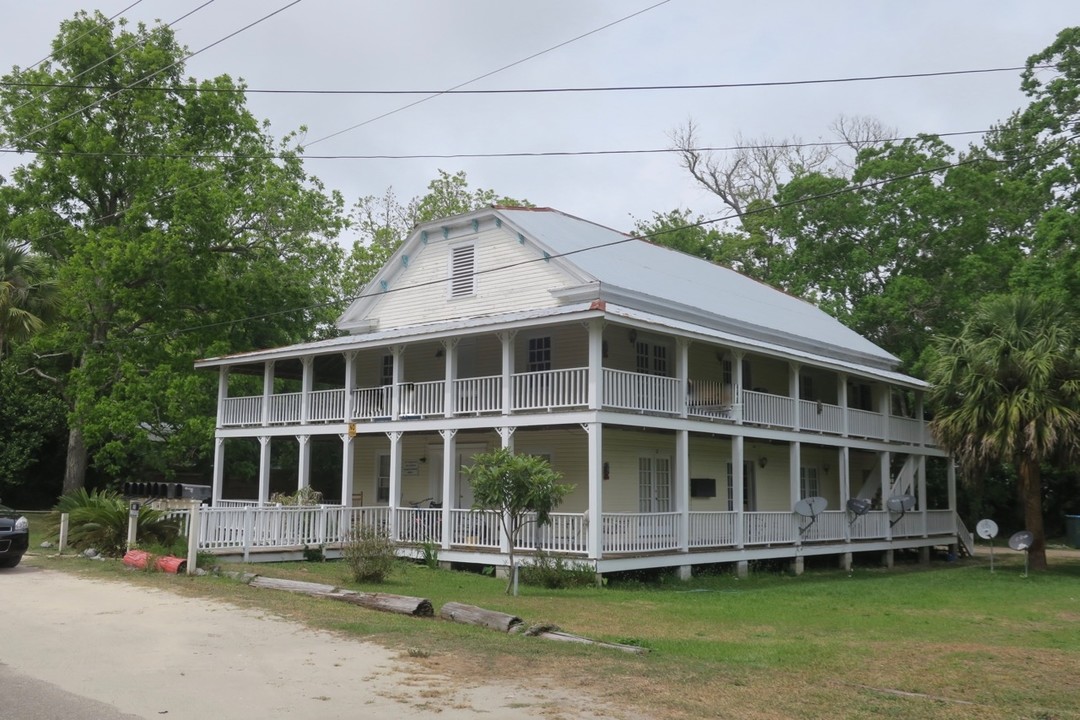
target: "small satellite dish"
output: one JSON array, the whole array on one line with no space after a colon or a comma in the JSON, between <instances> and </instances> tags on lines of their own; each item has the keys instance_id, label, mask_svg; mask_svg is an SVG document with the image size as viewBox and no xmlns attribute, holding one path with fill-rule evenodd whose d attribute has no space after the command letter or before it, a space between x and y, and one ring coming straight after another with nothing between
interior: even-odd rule
<instances>
[{"instance_id":1,"label":"small satellite dish","mask_svg":"<svg viewBox=\"0 0 1080 720\"><path fill-rule=\"evenodd\" d=\"M851 498L847 501L846 506L847 510L857 516L865 515L870 509L872 505L872 501L867 498Z\"/></svg>"},{"instance_id":2,"label":"small satellite dish","mask_svg":"<svg viewBox=\"0 0 1080 720\"><path fill-rule=\"evenodd\" d=\"M981 519L976 526L976 532L981 539L990 540L996 537L999 531L998 525L991 519Z\"/></svg>"},{"instance_id":3,"label":"small satellite dish","mask_svg":"<svg viewBox=\"0 0 1080 720\"><path fill-rule=\"evenodd\" d=\"M890 512L903 514L913 509L916 501L915 497L911 495L898 495L888 499L886 505Z\"/></svg>"},{"instance_id":4,"label":"small satellite dish","mask_svg":"<svg viewBox=\"0 0 1080 720\"><path fill-rule=\"evenodd\" d=\"M1033 534L1029 531L1017 531L1011 536L1008 542L1010 548L1016 551L1028 551L1034 540Z\"/></svg>"},{"instance_id":5,"label":"small satellite dish","mask_svg":"<svg viewBox=\"0 0 1080 720\"><path fill-rule=\"evenodd\" d=\"M827 508L828 502L826 498L818 496L813 496L797 501L794 506L794 512L800 516L810 518L810 520L806 525L799 528L800 536L813 525L817 516Z\"/></svg>"}]
</instances>

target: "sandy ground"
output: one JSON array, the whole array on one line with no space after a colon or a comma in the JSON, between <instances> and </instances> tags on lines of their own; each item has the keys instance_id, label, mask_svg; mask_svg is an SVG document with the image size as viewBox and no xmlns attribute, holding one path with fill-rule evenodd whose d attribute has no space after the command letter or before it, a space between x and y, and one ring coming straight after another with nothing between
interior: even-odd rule
<instances>
[{"instance_id":1,"label":"sandy ground","mask_svg":"<svg viewBox=\"0 0 1080 720\"><path fill-rule=\"evenodd\" d=\"M251 610L210 600L182 597L169 592L110 582L97 582L57 572L26 566L0 573L0 589L5 599L0 644L0 662L17 674L141 718L264 720L299 717L320 720L367 718L519 719L596 718L627 717L580 695L561 694L550 688L535 690L504 684L479 684L469 687L401 660L382 646L343 638Z\"/></svg>"}]
</instances>

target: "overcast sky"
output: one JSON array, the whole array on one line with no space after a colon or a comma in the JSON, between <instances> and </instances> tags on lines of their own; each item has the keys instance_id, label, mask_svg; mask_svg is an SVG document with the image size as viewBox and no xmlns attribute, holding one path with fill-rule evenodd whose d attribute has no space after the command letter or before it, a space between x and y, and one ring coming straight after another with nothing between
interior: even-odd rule
<instances>
[{"instance_id":1,"label":"overcast sky","mask_svg":"<svg viewBox=\"0 0 1080 720\"><path fill-rule=\"evenodd\" d=\"M691 84L796 80L1017 66L1052 42L1058 30L1080 21L1077 0L845 0L728 2L719 0L671 0L629 19L469 85L472 89ZM668 148L671 130L693 117L704 144L729 145L737 136L823 138L838 115L871 116L905 134L984 130L1024 104L1017 72L995 74L790 87L527 95L442 96L308 147L308 154L431 154ZM655 5L659 0L305 0L188 61L187 72L198 79L223 74L244 79L252 89L413 90L448 89ZM622 230L631 230L634 219L683 206L711 217L723 212L719 201L697 188L672 154L603 157L385 160L308 160L308 171L343 193L348 203L391 186L402 201L422 193L438 169L466 170L471 184L567 212ZM257 117L270 120L276 136L306 124L314 141L407 104L421 96L319 96L251 94L248 106ZM134 0L68 1L0 0L0 72L31 64L47 56L60 21L82 8L114 15ZM280 7L289 0L217 0L174 26L177 36L191 51L199 50ZM134 21L175 20L206 0L144 0L124 15ZM12 160L3 158L0 171L6 175Z\"/></svg>"}]
</instances>

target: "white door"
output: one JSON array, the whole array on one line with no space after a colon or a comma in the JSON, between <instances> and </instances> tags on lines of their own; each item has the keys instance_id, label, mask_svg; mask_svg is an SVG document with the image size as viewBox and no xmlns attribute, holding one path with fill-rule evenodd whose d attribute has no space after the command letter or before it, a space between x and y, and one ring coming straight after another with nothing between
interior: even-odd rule
<instances>
[{"instance_id":1,"label":"white door","mask_svg":"<svg viewBox=\"0 0 1080 720\"><path fill-rule=\"evenodd\" d=\"M471 486L467 479L461 471L462 466L472 465L473 456L487 451L487 446L483 444L462 444L457 446L457 456L452 486L456 495L454 508L467 509L471 508L474 500ZM442 497L443 456L441 445L436 452L429 452L429 456L432 460L431 481L438 486L438 491L431 496L446 501Z\"/></svg>"},{"instance_id":2,"label":"white door","mask_svg":"<svg viewBox=\"0 0 1080 720\"><path fill-rule=\"evenodd\" d=\"M671 508L671 457L657 457L645 456L639 458L639 511L643 513L654 513L669 512Z\"/></svg>"}]
</instances>

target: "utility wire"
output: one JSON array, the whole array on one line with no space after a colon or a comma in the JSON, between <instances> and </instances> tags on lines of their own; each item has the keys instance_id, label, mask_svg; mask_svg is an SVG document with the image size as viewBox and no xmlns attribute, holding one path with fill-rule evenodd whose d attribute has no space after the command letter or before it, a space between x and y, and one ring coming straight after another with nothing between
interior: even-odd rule
<instances>
[{"instance_id":1,"label":"utility wire","mask_svg":"<svg viewBox=\"0 0 1080 720\"><path fill-rule=\"evenodd\" d=\"M387 96L420 94L435 97L442 95L484 95L630 92L647 91L673 91L752 88L866 82L890 80L928 78L1024 71L1026 66L1001 67L915 73L885 74L828 78L770 81L687 84L673 84L524 88L427 90L421 89L389 90L244 88L243 92L250 94L314 95L354 95ZM67 83L34 83L0 82L0 86L27 88L55 88L100 90L109 89L104 86ZM215 93L234 92L230 88L207 87L189 87L179 88L146 85L130 89L137 91L165 90L182 93ZM1036 65L1032 69L1046 69L1054 67L1050 65Z\"/></svg>"},{"instance_id":2,"label":"utility wire","mask_svg":"<svg viewBox=\"0 0 1080 720\"><path fill-rule=\"evenodd\" d=\"M476 153L412 154L378 154L296 155L303 160L395 160L440 159L517 158L617 156L621 155L668 154L685 152L679 148L645 148L640 149L579 150L575 151L520 151ZM807 148L880 145L886 143L912 141L921 136L950 137L986 134L989 130L973 130L937 133L921 133L916 136L904 136L858 141L827 141L694 147L695 152L722 152L790 148ZM250 155L222 153L205 154L114 152L91 152L52 150L33 150L33 154L57 157L104 157L135 158L242 160L255 159L282 159L294 154L277 153ZM0 153L23 153L13 149L0 149Z\"/></svg>"},{"instance_id":3,"label":"utility wire","mask_svg":"<svg viewBox=\"0 0 1080 720\"><path fill-rule=\"evenodd\" d=\"M30 70L40 65L53 57L58 52L90 34L93 30L89 30L69 41L63 45L57 50L25 68L23 70ZM136 0L136 1L106 19L106 22L110 22L140 4L144 0Z\"/></svg>"},{"instance_id":4,"label":"utility wire","mask_svg":"<svg viewBox=\"0 0 1080 720\"><path fill-rule=\"evenodd\" d=\"M749 215L756 215L842 195L885 186L895 182L935 174L956 168L983 162L1010 164L1048 154L1080 138L1080 134L1063 139L1050 148L1024 156L1009 158L978 157L944 164L930 168L850 186L765 207L749 210L742 213L732 213L644 235L631 235L612 241L553 255L546 255L473 272L473 277L509 270L534 263L567 257L595 250L612 247L639 240L651 241L662 236L684 230L707 226ZM180 335L192 332L276 317L292 313L310 311L341 306L362 299L450 283L450 278L439 278L410 285L350 296L308 306L277 311L188 327L175 330L163 331L125 338L119 342L155 339Z\"/></svg>"},{"instance_id":5,"label":"utility wire","mask_svg":"<svg viewBox=\"0 0 1080 720\"><path fill-rule=\"evenodd\" d=\"M69 118L79 114L100 104L139 84L151 79L172 68L230 39L301 2L303 0L292 0L292 1L272 12L219 39L164 66L153 72L148 74L124 87L109 93L89 104L30 132L12 141L11 147L25 140L34 135L58 124ZM215 0L208 0L208 3Z\"/></svg>"},{"instance_id":6,"label":"utility wire","mask_svg":"<svg viewBox=\"0 0 1080 720\"><path fill-rule=\"evenodd\" d=\"M341 135L421 104L489 77L558 49L638 16L649 11L666 4L672 0L663 0L654 4L582 34L478 76L442 91L435 92L422 98L387 112L378 115L310 142L305 145L310 146Z\"/></svg>"}]
</instances>

